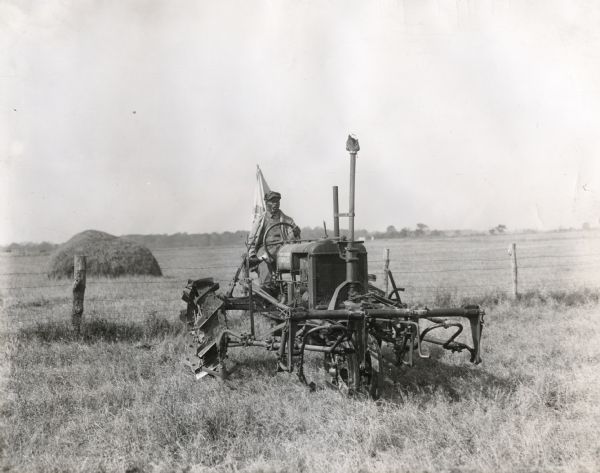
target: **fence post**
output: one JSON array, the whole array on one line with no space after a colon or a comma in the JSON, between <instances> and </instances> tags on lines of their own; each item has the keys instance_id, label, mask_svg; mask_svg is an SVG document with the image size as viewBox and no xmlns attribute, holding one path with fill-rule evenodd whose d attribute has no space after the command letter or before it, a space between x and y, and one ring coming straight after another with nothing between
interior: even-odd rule
<instances>
[{"instance_id":1,"label":"fence post","mask_svg":"<svg viewBox=\"0 0 600 473\"><path fill-rule=\"evenodd\" d=\"M509 249L509 255L512 255L511 262L512 268L513 290L513 297L515 300L518 299L518 273L517 256L516 243L512 243L511 247Z\"/></svg>"},{"instance_id":2,"label":"fence post","mask_svg":"<svg viewBox=\"0 0 600 473\"><path fill-rule=\"evenodd\" d=\"M82 255L74 255L74 271L73 294L72 324L77 334L80 334L80 330L84 306L84 296L86 285L86 256Z\"/></svg>"},{"instance_id":3,"label":"fence post","mask_svg":"<svg viewBox=\"0 0 600 473\"><path fill-rule=\"evenodd\" d=\"M390 250L386 248L383 255L384 263L383 275L384 277L384 286L385 294L386 298L389 293L389 262L390 262L389 258Z\"/></svg>"},{"instance_id":4,"label":"fence post","mask_svg":"<svg viewBox=\"0 0 600 473\"><path fill-rule=\"evenodd\" d=\"M244 276L245 280L244 291L244 295L249 297L249 308L248 312L250 320L250 333L253 338L255 335L255 321L253 307L253 298L252 283L250 277L250 272L249 259L247 256L244 260Z\"/></svg>"}]
</instances>

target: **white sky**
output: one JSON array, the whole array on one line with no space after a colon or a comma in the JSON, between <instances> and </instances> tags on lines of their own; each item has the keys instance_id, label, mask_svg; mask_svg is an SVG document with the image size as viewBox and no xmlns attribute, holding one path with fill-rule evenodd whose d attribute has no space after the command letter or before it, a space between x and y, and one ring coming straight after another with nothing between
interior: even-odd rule
<instances>
[{"instance_id":1,"label":"white sky","mask_svg":"<svg viewBox=\"0 0 600 473\"><path fill-rule=\"evenodd\" d=\"M347 210L348 164L345 142L348 132L357 133L361 146L357 168L357 228L383 230L389 225L414 227L418 221L438 229L463 228L486 229L503 222L510 229L597 225L600 212L600 3L593 1L477 1L473 0L287 1L0 1L0 245L15 241L64 241L81 230L94 228L115 234L201 232L248 229L256 164L260 165L270 186L283 194L282 207L301 226L331 225L331 185L340 185L341 211Z\"/></svg>"}]
</instances>

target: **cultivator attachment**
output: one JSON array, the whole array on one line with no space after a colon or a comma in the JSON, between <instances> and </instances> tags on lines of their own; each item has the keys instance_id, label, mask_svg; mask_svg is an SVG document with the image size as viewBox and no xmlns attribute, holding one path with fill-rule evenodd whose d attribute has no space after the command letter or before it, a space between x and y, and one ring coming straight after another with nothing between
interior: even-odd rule
<instances>
[{"instance_id":1,"label":"cultivator attachment","mask_svg":"<svg viewBox=\"0 0 600 473\"><path fill-rule=\"evenodd\" d=\"M407 320L399 321L395 324L393 337L381 332L382 339L394 344L394 348L398 363L410 366L414 366L415 350L420 358L429 358L428 354L422 348L424 342L434 344L452 352L459 352L466 351L470 353L470 362L477 364L481 363L481 339L485 312L477 305L471 305L460 308L444 309L426 309L407 310L410 314ZM457 341L463 330L463 322L458 319L467 318L470 324L472 345ZM433 331L437 333L443 328L444 336L440 338L432 336ZM424 327L419 324L419 320L427 320L430 324ZM445 334L447 329L451 330L450 336Z\"/></svg>"},{"instance_id":2,"label":"cultivator attachment","mask_svg":"<svg viewBox=\"0 0 600 473\"><path fill-rule=\"evenodd\" d=\"M181 319L187 323L190 330L187 335L187 346L184 363L190 367L198 379L210 374L210 375L223 377L226 373L223 361L226 352L227 344L226 336L223 332L223 301L217 296L216 291L219 287L210 277L193 281L189 280L182 297L187 304L187 308L181 313Z\"/></svg>"}]
</instances>

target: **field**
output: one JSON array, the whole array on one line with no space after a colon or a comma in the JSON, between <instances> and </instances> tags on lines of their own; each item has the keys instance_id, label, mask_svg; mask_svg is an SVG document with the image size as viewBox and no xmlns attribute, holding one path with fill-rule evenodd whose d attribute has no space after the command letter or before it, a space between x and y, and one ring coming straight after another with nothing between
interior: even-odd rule
<instances>
[{"instance_id":1,"label":"field","mask_svg":"<svg viewBox=\"0 0 600 473\"><path fill-rule=\"evenodd\" d=\"M74 337L69 326L70 282L49 280L43 274L47 257L0 256L2 311L2 405L0 409L0 465L7 471L371 471L598 471L600 467L600 330L598 323L600 276L600 234L595 232L566 232L562 233L367 242L371 272L381 275L383 248L390 248L394 275L409 303L454 305L478 301L487 309L482 366L469 365L465 354L451 354L432 349L430 360L418 360L416 367L389 371L382 401L347 398L329 389L309 392L293 374L275 373L274 355L259 349L231 352L231 360L240 366L228 382L194 380L179 363L183 346L182 329L176 317L183 304L179 299L185 279L213 275L226 286L244 248L162 249L154 251L166 277L157 278L88 279L82 337ZM512 279L508 245L514 240L518 247L520 301L510 299Z\"/></svg>"}]
</instances>

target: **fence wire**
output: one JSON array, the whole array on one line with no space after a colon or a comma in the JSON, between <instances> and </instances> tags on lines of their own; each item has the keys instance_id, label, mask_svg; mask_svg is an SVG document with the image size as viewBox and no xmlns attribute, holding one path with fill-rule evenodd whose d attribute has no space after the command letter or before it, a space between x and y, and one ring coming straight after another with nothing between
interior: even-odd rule
<instances>
[{"instance_id":1,"label":"fence wire","mask_svg":"<svg viewBox=\"0 0 600 473\"><path fill-rule=\"evenodd\" d=\"M134 321L153 316L175 319L184 307L181 297L182 290L189 279L211 277L225 289L229 288L241 258L243 247L215 247L201 250L164 248L153 250L162 268L163 277L128 276L117 278L87 277L84 311L84 318L93 318L124 321ZM402 299L409 303L430 304L451 295L456 300L481 297L487 294L510 294L513 289L511 261L504 248L475 247L456 251L439 250L443 255L408 250L407 256L391 254L389 266L397 286L405 289ZM58 321L69 321L72 301L72 281L48 278L43 257L11 257L2 259L0 269L0 331L10 331L39 322ZM540 290L551 291L600 288L600 253L594 251L568 252L538 252L541 246L530 248L519 248L518 265L518 286L520 291ZM377 276L376 286L384 288L384 261L381 256L369 259L369 272ZM483 250L489 253L484 256L480 255ZM370 249L371 256L378 250Z\"/></svg>"}]
</instances>

